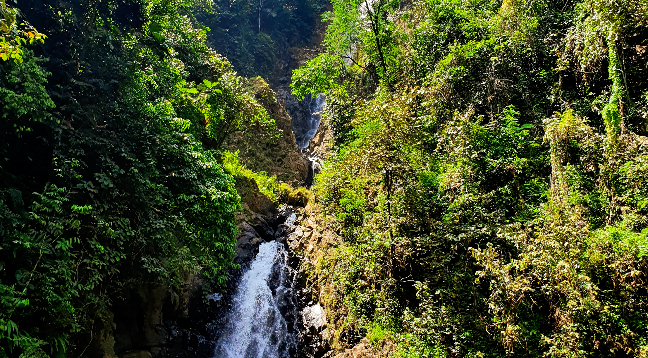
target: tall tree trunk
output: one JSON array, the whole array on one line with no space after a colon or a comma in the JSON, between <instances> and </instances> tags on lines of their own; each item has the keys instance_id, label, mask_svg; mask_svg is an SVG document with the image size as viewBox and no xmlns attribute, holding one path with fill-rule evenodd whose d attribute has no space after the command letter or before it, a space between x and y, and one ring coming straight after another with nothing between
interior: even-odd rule
<instances>
[{"instance_id":1,"label":"tall tree trunk","mask_svg":"<svg viewBox=\"0 0 648 358\"><path fill-rule=\"evenodd\" d=\"M384 6L384 0L379 0L373 9L369 5L368 0L365 0L365 5L370 21L371 30L375 39L377 49L379 57L380 65L382 69L383 73L382 79L385 81L389 89L392 90L392 86L387 75L387 65L384 54L383 48L383 44L380 37L381 28L380 24L383 6Z\"/></svg>"},{"instance_id":2,"label":"tall tree trunk","mask_svg":"<svg viewBox=\"0 0 648 358\"><path fill-rule=\"evenodd\" d=\"M262 0L259 0L258 15L258 31L260 34L261 30L261 16Z\"/></svg>"}]
</instances>

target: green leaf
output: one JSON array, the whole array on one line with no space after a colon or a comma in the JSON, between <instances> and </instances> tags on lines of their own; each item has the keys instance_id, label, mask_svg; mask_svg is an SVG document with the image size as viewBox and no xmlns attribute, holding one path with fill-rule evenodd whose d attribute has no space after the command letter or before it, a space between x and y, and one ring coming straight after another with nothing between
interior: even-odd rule
<instances>
[{"instance_id":1,"label":"green leaf","mask_svg":"<svg viewBox=\"0 0 648 358\"><path fill-rule=\"evenodd\" d=\"M151 22L149 25L149 30L152 33L158 32L158 33L162 31L163 29L162 25L156 22Z\"/></svg>"}]
</instances>

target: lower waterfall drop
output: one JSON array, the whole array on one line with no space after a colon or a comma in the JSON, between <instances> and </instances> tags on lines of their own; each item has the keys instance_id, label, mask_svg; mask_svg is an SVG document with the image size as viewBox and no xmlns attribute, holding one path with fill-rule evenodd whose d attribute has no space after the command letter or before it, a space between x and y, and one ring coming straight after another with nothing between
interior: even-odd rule
<instances>
[{"instance_id":1,"label":"lower waterfall drop","mask_svg":"<svg viewBox=\"0 0 648 358\"><path fill-rule=\"evenodd\" d=\"M216 345L214 358L286 358L292 356L295 352L297 344L297 334L295 325L297 312L293 296L293 290L287 260L287 253L281 243L274 241L261 243L257 255L241 278L237 289L232 300L232 306L227 318L227 322Z\"/></svg>"}]
</instances>

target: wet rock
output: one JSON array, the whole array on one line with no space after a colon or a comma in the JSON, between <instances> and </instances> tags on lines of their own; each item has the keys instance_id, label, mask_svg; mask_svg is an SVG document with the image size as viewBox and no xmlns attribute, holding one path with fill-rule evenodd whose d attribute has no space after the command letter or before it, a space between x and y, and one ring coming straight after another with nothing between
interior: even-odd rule
<instances>
[{"instance_id":1,"label":"wet rock","mask_svg":"<svg viewBox=\"0 0 648 358\"><path fill-rule=\"evenodd\" d=\"M239 233L237 236L237 241L242 240L250 240L256 237L260 237L260 236L253 226L246 222L243 222L238 225Z\"/></svg>"},{"instance_id":2,"label":"wet rock","mask_svg":"<svg viewBox=\"0 0 648 358\"><path fill-rule=\"evenodd\" d=\"M148 351L131 351L121 356L121 358L151 358L152 356L152 354Z\"/></svg>"},{"instance_id":3,"label":"wet rock","mask_svg":"<svg viewBox=\"0 0 648 358\"><path fill-rule=\"evenodd\" d=\"M302 253L303 254L305 247L305 241L302 236L303 232L302 231L298 232L296 230L289 233L286 238L286 241L291 250L298 253Z\"/></svg>"},{"instance_id":4,"label":"wet rock","mask_svg":"<svg viewBox=\"0 0 648 358\"><path fill-rule=\"evenodd\" d=\"M238 225L239 230L239 234L237 236L237 243L236 252L235 263L239 264L243 262L252 258L254 254L255 250L262 241L258 232L254 228L253 226L246 222L242 222L242 223Z\"/></svg>"},{"instance_id":5,"label":"wet rock","mask_svg":"<svg viewBox=\"0 0 648 358\"><path fill-rule=\"evenodd\" d=\"M329 343L331 337L327 328L327 320L325 311L319 303L306 306L300 313L302 321L302 331L301 331L304 350L299 356L301 358L318 358L325 357L330 350ZM302 299L310 295L309 289L302 289Z\"/></svg>"},{"instance_id":6,"label":"wet rock","mask_svg":"<svg viewBox=\"0 0 648 358\"><path fill-rule=\"evenodd\" d=\"M313 162L313 166L316 173L320 171L322 166L323 160L327 159L330 148L333 144L333 137L330 128L324 124L318 128L318 130L315 135L311 140L308 147L303 150L303 154Z\"/></svg>"},{"instance_id":7,"label":"wet rock","mask_svg":"<svg viewBox=\"0 0 648 358\"><path fill-rule=\"evenodd\" d=\"M278 218L276 224L277 225L283 224L292 225L294 224L295 216L295 209L289 205L285 205L280 208L279 208L278 212L276 216Z\"/></svg>"},{"instance_id":8,"label":"wet rock","mask_svg":"<svg viewBox=\"0 0 648 358\"><path fill-rule=\"evenodd\" d=\"M275 239L279 240L281 242L285 242L286 238L290 233L292 229L292 227L284 224L280 224L282 225L279 225L275 233Z\"/></svg>"},{"instance_id":9,"label":"wet rock","mask_svg":"<svg viewBox=\"0 0 648 358\"><path fill-rule=\"evenodd\" d=\"M271 215L267 215L263 218L266 223L272 228L276 230L277 226L285 222L285 218L282 211L283 207L281 207L273 212Z\"/></svg>"},{"instance_id":10,"label":"wet rock","mask_svg":"<svg viewBox=\"0 0 648 358\"><path fill-rule=\"evenodd\" d=\"M288 91L282 90L281 89L277 91L277 96L283 104L291 119L292 128L291 129L297 144L304 144L306 135L309 130L309 121L311 117L310 101L310 97L302 101L298 101L297 98Z\"/></svg>"},{"instance_id":11,"label":"wet rock","mask_svg":"<svg viewBox=\"0 0 648 358\"><path fill-rule=\"evenodd\" d=\"M275 231L268 223L264 217L258 216L252 226L259 234L260 237L267 241L273 240L275 237Z\"/></svg>"}]
</instances>

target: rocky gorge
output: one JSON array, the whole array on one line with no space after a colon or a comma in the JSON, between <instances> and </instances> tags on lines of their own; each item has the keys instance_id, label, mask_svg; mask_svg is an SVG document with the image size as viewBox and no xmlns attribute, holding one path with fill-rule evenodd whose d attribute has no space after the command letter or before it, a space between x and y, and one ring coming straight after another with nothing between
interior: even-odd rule
<instances>
[{"instance_id":1,"label":"rocky gorge","mask_svg":"<svg viewBox=\"0 0 648 358\"><path fill-rule=\"evenodd\" d=\"M290 201L290 205L279 206L260 192L256 181L236 176L236 187L241 198L242 210L237 217L238 229L235 263L241 267L232 272L224 293L204 292L204 283L197 276L188 276L179 290L170 290L160 286L134 290L122 301L115 304L114 316L103 325L103 347L93 347L104 355L128 358L155 357L236 357L236 353L224 353L222 337L232 336L232 311L236 309L236 295L244 276L255 263L261 246L270 243L285 258L265 263L268 287L266 293L274 297L280 288L283 292L273 312L281 314L284 328L283 335L292 341L272 353L252 350L242 356L277 357L302 357L309 358L332 357L330 344L333 334L327 328L326 312L315 287L305 279L304 268L312 266L313 256L320 245L326 245L326 240L318 231L309 213L313 206L306 198ZM279 90L277 95L262 79L251 79L249 84L255 88L256 98L266 109L282 133L278 139L262 141L256 132L265 130L254 127L245 132L235 132L225 144L225 148L238 151L241 163L254 171L263 171L294 187L309 186L328 150L330 136L326 126L310 129L312 138L304 139L304 131L311 119L311 100L299 101L285 91ZM302 148L298 145L295 133L301 131Z\"/></svg>"},{"instance_id":2,"label":"rocky gorge","mask_svg":"<svg viewBox=\"0 0 648 358\"><path fill-rule=\"evenodd\" d=\"M38 57L28 70L37 74L34 80L42 95L43 115L32 136L3 127L2 138L11 138L0 146L6 163L1 166L0 217L0 251L17 244L24 253L0 259L0 286L7 297L32 297L31 306L20 315L11 313L28 306L28 301L3 301L8 307L0 316L0 336L9 344L25 344L14 355L48 345L51 356L71 355L102 358L199 357L254 355L259 356L330 357L333 334L318 285L307 278L317 246L323 243L311 215L316 209L313 194L309 190L331 143L327 126L320 124L325 97L316 95L299 102L290 90L291 72L322 52L323 24L316 24L308 42L278 41L282 55L267 80L257 76L237 77L230 62L206 46L204 34L178 41L192 27L189 1L164 8L164 1L145 8L135 1L120 0L115 2L46 1L45 5L31 0L20 2L20 15L42 26L50 40L24 58ZM231 328L243 299L237 296L242 281L262 290L268 309L261 313L275 333L252 341L259 343L225 353L234 341ZM237 100L222 107L232 118L256 105L258 117L231 131L223 141L206 127L220 118L211 115L202 100L210 97L215 108L224 92ZM217 184L241 201L231 200L231 217L217 212L219 208L195 203ZM40 207L54 218L49 224L24 223L32 221L29 193L43 200L57 190L67 193L53 201L55 208ZM221 153L234 153L241 167L273 181L274 196L261 191L266 184L248 176L223 172ZM25 335L1 336L13 317ZM62 244L49 239L37 243L45 250L21 239L65 236ZM27 71L16 63L0 62L0 70ZM196 175L207 167L218 181L208 182ZM245 276L259 268L266 269L259 280ZM45 290L33 290L31 277L38 277ZM277 349L262 350L260 341L275 343ZM57 328L39 332L43 320ZM233 230L205 232L220 224ZM11 119L18 123L32 119L19 115ZM40 224L59 228L46 234ZM235 253L221 254L231 248L234 237L236 241ZM37 337L57 337L58 341L38 341ZM19 237L21 225L33 231ZM135 45L125 40L129 35L141 42ZM22 292L14 291L11 285L26 286ZM139 77L149 66L161 66ZM213 246L196 247L200 239ZM47 252L48 265L43 265L43 251ZM28 133L33 128L13 126ZM149 76L152 82L137 82ZM249 332L269 330L256 327ZM54 267L64 270L57 275ZM51 170L59 174L44 175Z\"/></svg>"}]
</instances>

